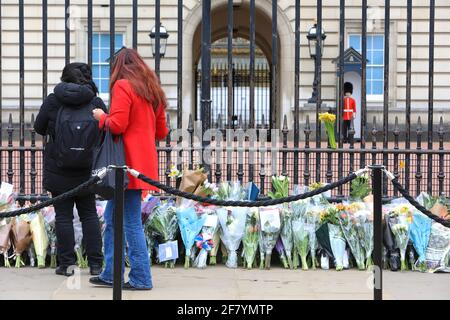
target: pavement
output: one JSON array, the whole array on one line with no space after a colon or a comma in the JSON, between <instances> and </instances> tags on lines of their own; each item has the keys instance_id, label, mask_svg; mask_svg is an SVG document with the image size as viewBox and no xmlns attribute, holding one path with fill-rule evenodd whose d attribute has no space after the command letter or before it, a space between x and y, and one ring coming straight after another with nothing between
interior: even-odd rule
<instances>
[{"instance_id":1,"label":"pavement","mask_svg":"<svg viewBox=\"0 0 450 320\"><path fill-rule=\"evenodd\" d=\"M287 270L275 267L270 270L229 269L223 266L208 267L202 270L193 268L186 270L179 266L170 270L159 266L153 266L152 271L154 289L148 292L123 291L123 300L279 300L369 300L373 299L373 291L368 285L371 281L371 273L366 271L346 270L339 272L332 270ZM8 299L45 300L112 300L112 288L94 288L88 281L90 276L87 269L76 270L76 275L68 278L56 275L53 268L40 269L28 267L17 269L0 267L0 300ZM415 272L397 272L383 271L383 298L387 300L450 300L450 274L430 274Z\"/></svg>"}]
</instances>

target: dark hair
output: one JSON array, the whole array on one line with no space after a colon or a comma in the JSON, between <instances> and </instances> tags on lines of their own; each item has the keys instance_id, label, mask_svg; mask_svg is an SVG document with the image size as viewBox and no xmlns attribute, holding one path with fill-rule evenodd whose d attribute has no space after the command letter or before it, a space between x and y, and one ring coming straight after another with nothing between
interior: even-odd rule
<instances>
[{"instance_id":1,"label":"dark hair","mask_svg":"<svg viewBox=\"0 0 450 320\"><path fill-rule=\"evenodd\" d=\"M78 84L82 85L87 84L91 86L95 94L97 94L98 90L92 78L92 71L89 65L85 63L80 63L76 62L72 63L66 65L63 70L61 78L61 81L66 82Z\"/></svg>"}]
</instances>

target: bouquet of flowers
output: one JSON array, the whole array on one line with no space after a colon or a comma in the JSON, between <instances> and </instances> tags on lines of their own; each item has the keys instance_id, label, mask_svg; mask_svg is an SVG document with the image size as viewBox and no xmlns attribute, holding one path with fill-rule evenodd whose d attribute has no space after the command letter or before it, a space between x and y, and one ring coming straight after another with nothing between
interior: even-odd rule
<instances>
[{"instance_id":1,"label":"bouquet of flowers","mask_svg":"<svg viewBox=\"0 0 450 320\"><path fill-rule=\"evenodd\" d=\"M414 269L424 272L427 270L426 261L426 257L425 253L429 242L431 230L432 220L423 214L419 212L414 212L413 215L412 223L409 230L409 235L413 243L413 245L419 257L418 258L414 265Z\"/></svg>"},{"instance_id":2,"label":"bouquet of flowers","mask_svg":"<svg viewBox=\"0 0 450 320\"><path fill-rule=\"evenodd\" d=\"M409 238L409 228L410 222L407 220L411 220L412 217L408 206L402 205L391 212L389 220L390 226L395 238L396 243L400 250L401 267L401 271L407 270L406 257L406 249L408 244Z\"/></svg>"},{"instance_id":3,"label":"bouquet of flowers","mask_svg":"<svg viewBox=\"0 0 450 320\"><path fill-rule=\"evenodd\" d=\"M84 257L83 250L82 241L83 237L82 226L76 207L74 207L74 218L73 223L75 239L75 244L74 249L76 254L77 260L77 264L79 268L84 269L88 267L88 262L86 257Z\"/></svg>"},{"instance_id":4,"label":"bouquet of flowers","mask_svg":"<svg viewBox=\"0 0 450 320\"><path fill-rule=\"evenodd\" d=\"M289 267L285 253L285 249L283 243L281 239L281 237L279 237L276 243L275 248L278 253L282 264L285 269L288 269Z\"/></svg>"},{"instance_id":5,"label":"bouquet of flowers","mask_svg":"<svg viewBox=\"0 0 450 320\"><path fill-rule=\"evenodd\" d=\"M366 209L361 209L356 211L352 214L355 220L354 222L356 231L360 242L362 245L365 253L366 263L366 269L373 265L372 257L373 247L373 215L371 211Z\"/></svg>"},{"instance_id":6,"label":"bouquet of flowers","mask_svg":"<svg viewBox=\"0 0 450 320\"><path fill-rule=\"evenodd\" d=\"M323 210L322 207L310 204L307 208L306 215L305 229L308 233L310 252L311 253L312 269L316 269L317 262L316 259L316 252L318 248L318 242L316 232L319 226L320 213Z\"/></svg>"},{"instance_id":7,"label":"bouquet of flowers","mask_svg":"<svg viewBox=\"0 0 450 320\"><path fill-rule=\"evenodd\" d=\"M351 183L351 188L350 197L355 200L361 200L368 196L371 192L371 188L369 184L369 175L370 174L366 173L364 174L359 176L354 179Z\"/></svg>"},{"instance_id":8,"label":"bouquet of flowers","mask_svg":"<svg viewBox=\"0 0 450 320\"><path fill-rule=\"evenodd\" d=\"M237 254L236 252L244 235L246 219L248 208L240 208L221 208L217 210L220 226L220 237L222 244L224 244L227 250L226 266L232 268L237 268ZM231 183L225 182L221 183L215 192L214 198L228 200L242 200L246 199L246 193L243 187L241 186L239 181L235 181Z\"/></svg>"},{"instance_id":9,"label":"bouquet of flowers","mask_svg":"<svg viewBox=\"0 0 450 320\"><path fill-rule=\"evenodd\" d=\"M206 215L198 216L192 201L183 200L180 206L176 210L176 215L177 217L181 235L185 249L185 262L184 267L189 269L190 265L190 261L191 249L194 244L196 237L202 228L206 217Z\"/></svg>"},{"instance_id":10,"label":"bouquet of flowers","mask_svg":"<svg viewBox=\"0 0 450 320\"><path fill-rule=\"evenodd\" d=\"M309 204L309 200L300 200L292 204L293 210L292 228L293 234L294 244L295 250L294 261L295 259L294 267L297 268L298 264L298 260L297 255L300 255L301 261L301 265L303 270L308 270L307 258L310 247L309 237L309 233L306 224L306 214Z\"/></svg>"},{"instance_id":11,"label":"bouquet of flowers","mask_svg":"<svg viewBox=\"0 0 450 320\"><path fill-rule=\"evenodd\" d=\"M22 253L28 249L32 240L29 222L22 217L15 217L12 221L11 234L12 232L12 240L16 262L15 267L19 268L25 264L22 259Z\"/></svg>"},{"instance_id":12,"label":"bouquet of flowers","mask_svg":"<svg viewBox=\"0 0 450 320\"><path fill-rule=\"evenodd\" d=\"M194 266L198 268L206 268L207 257L209 252L211 251L214 245L213 240L214 235L218 228L218 218L215 207L211 206L204 207L199 205L196 212L206 216L205 221L200 234L196 236L195 243L196 247L201 250L194 261Z\"/></svg>"},{"instance_id":13,"label":"bouquet of flowers","mask_svg":"<svg viewBox=\"0 0 450 320\"><path fill-rule=\"evenodd\" d=\"M56 254L57 246L57 241L55 227L55 212L53 207L48 207L43 209L42 208L41 212L44 218L45 226L45 227L49 241L50 247L50 258L51 256L50 264L50 268L56 268L57 266L57 258Z\"/></svg>"},{"instance_id":14,"label":"bouquet of flowers","mask_svg":"<svg viewBox=\"0 0 450 320\"><path fill-rule=\"evenodd\" d=\"M1 220L0 221L0 252L4 257L4 263L5 267L10 267L8 252L11 246L10 235L11 230L12 226L12 221L9 220L11 219L6 218Z\"/></svg>"},{"instance_id":15,"label":"bouquet of flowers","mask_svg":"<svg viewBox=\"0 0 450 320\"><path fill-rule=\"evenodd\" d=\"M356 220L352 212L346 210L345 205L340 205L339 222L345 238L356 261L357 266L359 270L365 270L365 255L363 247L361 243L358 235L358 231L356 225Z\"/></svg>"},{"instance_id":16,"label":"bouquet of flowers","mask_svg":"<svg viewBox=\"0 0 450 320\"><path fill-rule=\"evenodd\" d=\"M262 247L264 250L265 263L264 264L266 269L270 269L271 257L272 252L274 248L279 237L280 232L281 228L280 215L280 209L272 207L273 208L260 208L260 227L261 233Z\"/></svg>"},{"instance_id":17,"label":"bouquet of flowers","mask_svg":"<svg viewBox=\"0 0 450 320\"><path fill-rule=\"evenodd\" d=\"M154 207L151 217L149 219L149 226L153 233L161 238L162 244L170 241L174 241L176 236L178 225L176 209L173 201L165 201L158 206ZM175 261L165 262L165 267L174 267Z\"/></svg>"},{"instance_id":18,"label":"bouquet of flowers","mask_svg":"<svg viewBox=\"0 0 450 320\"><path fill-rule=\"evenodd\" d=\"M283 204L280 208L280 217L281 223L280 240L276 243L276 248L279 254L284 267L287 268L293 268L292 257L293 240L292 221L292 217L293 213L287 204ZM285 176L281 175L279 176L272 176L272 180L273 192L268 192L268 196L274 199L283 198L289 196L289 178Z\"/></svg>"},{"instance_id":19,"label":"bouquet of flowers","mask_svg":"<svg viewBox=\"0 0 450 320\"><path fill-rule=\"evenodd\" d=\"M236 252L244 235L246 219L248 209L244 208L221 208L216 211L217 213L222 231L221 236L221 240L228 250L228 258L226 262L226 266L230 268L237 268L237 254Z\"/></svg>"},{"instance_id":20,"label":"bouquet of flowers","mask_svg":"<svg viewBox=\"0 0 450 320\"><path fill-rule=\"evenodd\" d=\"M334 130L334 125L336 121L336 115L327 112L325 113L319 113L319 121L324 122L327 134L329 140L330 146L332 149L336 149L336 142Z\"/></svg>"},{"instance_id":21,"label":"bouquet of flowers","mask_svg":"<svg viewBox=\"0 0 450 320\"><path fill-rule=\"evenodd\" d=\"M149 219L153 212L153 210L160 202L160 200L156 197L149 197L146 201L142 201L141 204L141 210L142 224L145 225L146 221Z\"/></svg>"},{"instance_id":22,"label":"bouquet of flowers","mask_svg":"<svg viewBox=\"0 0 450 320\"><path fill-rule=\"evenodd\" d=\"M344 259L346 243L345 240L344 235L341 229L339 219L339 209L333 206L330 206L322 212L320 219L321 224L327 224L329 233L329 239L331 248L334 258L336 269L337 271L341 271L344 267Z\"/></svg>"},{"instance_id":23,"label":"bouquet of flowers","mask_svg":"<svg viewBox=\"0 0 450 320\"><path fill-rule=\"evenodd\" d=\"M2 212L9 211L14 204L15 200L15 195L13 192L13 185L3 182L2 182L0 186L0 212Z\"/></svg>"},{"instance_id":24,"label":"bouquet of flowers","mask_svg":"<svg viewBox=\"0 0 450 320\"><path fill-rule=\"evenodd\" d=\"M31 217L30 228L33 242L37 258L38 268L45 268L45 260L49 243L48 237L45 228L45 224L43 216L40 212L36 213Z\"/></svg>"},{"instance_id":25,"label":"bouquet of flowers","mask_svg":"<svg viewBox=\"0 0 450 320\"><path fill-rule=\"evenodd\" d=\"M329 203L326 197L331 197L331 190L326 192L316 195L311 198L311 202L316 205L323 205L321 206L329 205ZM324 187L326 184L320 182L316 182L312 184L306 188L311 191Z\"/></svg>"},{"instance_id":26,"label":"bouquet of flowers","mask_svg":"<svg viewBox=\"0 0 450 320\"><path fill-rule=\"evenodd\" d=\"M293 216L293 212L288 206L284 206L282 211L280 215L281 221L281 227L280 238L284 248L285 254L286 252L287 263L283 263L286 269L288 267L293 270L292 250L294 246L294 239L292 225Z\"/></svg>"},{"instance_id":27,"label":"bouquet of flowers","mask_svg":"<svg viewBox=\"0 0 450 320\"><path fill-rule=\"evenodd\" d=\"M449 260L450 248L450 229L445 227L438 223L433 223L431 229L429 241L426 252L426 263L428 272L433 273L438 271L443 272L450 272Z\"/></svg>"},{"instance_id":28,"label":"bouquet of flowers","mask_svg":"<svg viewBox=\"0 0 450 320\"><path fill-rule=\"evenodd\" d=\"M256 208L251 208L247 214L245 227L245 231L243 239L243 250L244 258L247 269L251 269L254 263L259 241L259 232L260 234L259 225L259 210Z\"/></svg>"}]
</instances>

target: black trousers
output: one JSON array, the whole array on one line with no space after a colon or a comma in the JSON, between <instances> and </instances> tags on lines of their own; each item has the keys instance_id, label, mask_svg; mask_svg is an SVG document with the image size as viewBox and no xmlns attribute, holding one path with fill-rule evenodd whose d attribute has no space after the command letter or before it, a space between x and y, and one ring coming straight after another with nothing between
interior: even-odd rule
<instances>
[{"instance_id":1,"label":"black trousers","mask_svg":"<svg viewBox=\"0 0 450 320\"><path fill-rule=\"evenodd\" d=\"M101 266L103 261L102 246L102 240L99 220L97 214L94 194L83 194L67 200L60 202L54 204L55 212L55 228L57 240L57 254L59 265L67 267L76 264L76 255L74 251L75 243L75 238L73 224L74 215L73 214L74 204L75 204L81 221L83 234L83 246L86 251L87 258L90 266L96 265ZM53 198L58 194L52 194Z\"/></svg>"},{"instance_id":2,"label":"black trousers","mask_svg":"<svg viewBox=\"0 0 450 320\"><path fill-rule=\"evenodd\" d=\"M350 128L351 122L351 120L343 120L343 138L344 142L349 142L349 140L348 133Z\"/></svg>"}]
</instances>

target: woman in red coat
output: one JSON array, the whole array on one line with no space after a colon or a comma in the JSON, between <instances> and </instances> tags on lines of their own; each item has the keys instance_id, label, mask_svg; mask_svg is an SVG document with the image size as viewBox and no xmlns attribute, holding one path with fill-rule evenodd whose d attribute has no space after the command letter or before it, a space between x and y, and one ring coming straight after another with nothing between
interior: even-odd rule
<instances>
[{"instance_id":1,"label":"woman in red coat","mask_svg":"<svg viewBox=\"0 0 450 320\"><path fill-rule=\"evenodd\" d=\"M124 143L126 165L153 179L158 180L158 160L155 139L163 140L168 133L165 114L166 98L155 72L150 69L136 51L132 49L124 49L117 56L113 67L110 86L111 90L111 102L110 113L106 114L100 109L94 109L93 114L98 121L100 128L107 128L115 135L122 135ZM124 201L124 229L131 269L129 275L129 281L123 285L124 289L137 289L150 290L152 286L149 257L141 219L141 195L143 190L158 190L153 187L129 175L129 182ZM90 279L91 283L104 286L111 286L113 279L113 218L114 200L110 200L107 205L104 215L106 224L104 239L106 269L99 276Z\"/></svg>"}]
</instances>

